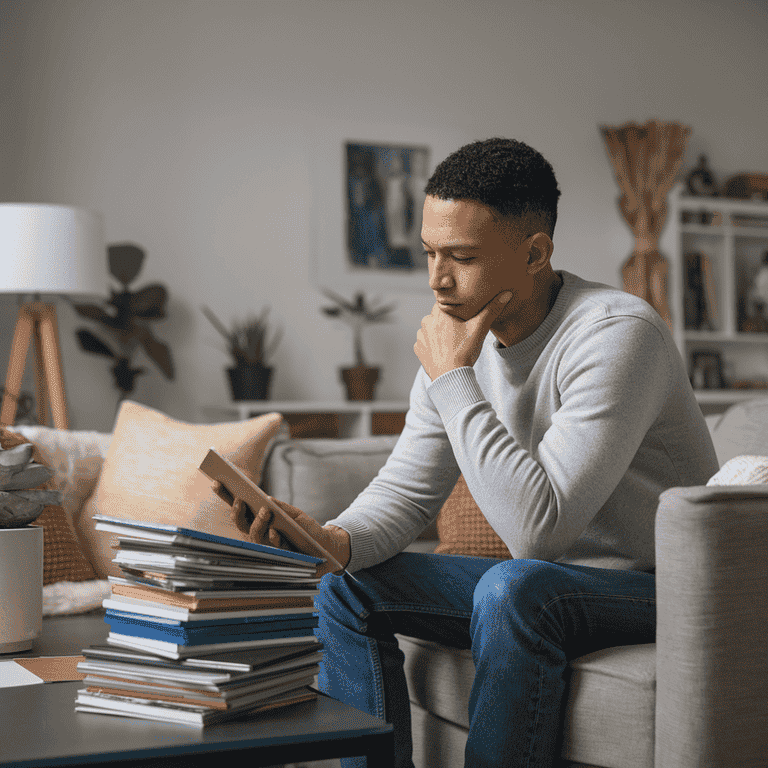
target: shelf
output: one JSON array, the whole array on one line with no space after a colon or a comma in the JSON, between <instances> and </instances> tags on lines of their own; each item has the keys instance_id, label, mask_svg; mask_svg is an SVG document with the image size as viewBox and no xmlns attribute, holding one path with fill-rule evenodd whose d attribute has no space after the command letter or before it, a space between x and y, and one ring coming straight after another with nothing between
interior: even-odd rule
<instances>
[{"instance_id":1,"label":"shelf","mask_svg":"<svg viewBox=\"0 0 768 768\"><path fill-rule=\"evenodd\" d=\"M746 401L761 397L768 397L768 389L748 390L731 389L719 390L709 390L704 389L695 391L696 398L699 403L714 404L712 403L731 404Z\"/></svg>"},{"instance_id":2,"label":"shelf","mask_svg":"<svg viewBox=\"0 0 768 768\"><path fill-rule=\"evenodd\" d=\"M736 332L732 333L704 331L695 331L687 330L683 332L683 338L686 343L714 343L741 344L768 344L768 333L756 333Z\"/></svg>"},{"instance_id":3,"label":"shelf","mask_svg":"<svg viewBox=\"0 0 768 768\"><path fill-rule=\"evenodd\" d=\"M260 400L256 401L235 401L221 405L209 406L205 409L207 416L216 420L229 419L245 420L263 414L277 412L285 416L293 436L298 437L336 436L341 437L367 437L378 434L396 434L401 431L409 404L403 401L283 401Z\"/></svg>"}]
</instances>

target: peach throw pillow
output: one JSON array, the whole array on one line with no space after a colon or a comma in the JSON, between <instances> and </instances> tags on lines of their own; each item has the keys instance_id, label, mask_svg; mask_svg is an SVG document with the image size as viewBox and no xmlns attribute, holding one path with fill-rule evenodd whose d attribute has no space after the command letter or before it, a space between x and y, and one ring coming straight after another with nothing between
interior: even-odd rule
<instances>
[{"instance_id":1,"label":"peach throw pillow","mask_svg":"<svg viewBox=\"0 0 768 768\"><path fill-rule=\"evenodd\" d=\"M198 469L209 448L213 447L247 473L256 483L260 482L265 453L282 425L282 415L274 413L239 422L200 425L181 422L150 408L131 401L125 401L120 409L111 441L95 491L83 506L81 531L90 560L99 576L119 575L119 569L112 563L114 536L94 529L93 515L98 513L128 519L148 520L186 527L243 540L248 537L236 527L230 506L213 493L211 480Z\"/></svg>"}]
</instances>

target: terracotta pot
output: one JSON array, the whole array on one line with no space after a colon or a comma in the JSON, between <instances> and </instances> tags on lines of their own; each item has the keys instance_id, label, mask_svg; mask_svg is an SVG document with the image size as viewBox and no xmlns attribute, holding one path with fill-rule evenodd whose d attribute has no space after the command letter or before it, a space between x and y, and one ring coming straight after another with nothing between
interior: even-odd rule
<instances>
[{"instance_id":1,"label":"terracotta pot","mask_svg":"<svg viewBox=\"0 0 768 768\"><path fill-rule=\"evenodd\" d=\"M269 399L269 391L273 369L260 365L244 365L227 369L233 400L237 401L246 400L264 400Z\"/></svg>"},{"instance_id":2,"label":"terracotta pot","mask_svg":"<svg viewBox=\"0 0 768 768\"><path fill-rule=\"evenodd\" d=\"M345 384L347 389L347 400L355 401L366 400L373 400L375 387L379 377L380 371L379 367L374 367L356 366L356 367L341 369L341 377Z\"/></svg>"}]
</instances>

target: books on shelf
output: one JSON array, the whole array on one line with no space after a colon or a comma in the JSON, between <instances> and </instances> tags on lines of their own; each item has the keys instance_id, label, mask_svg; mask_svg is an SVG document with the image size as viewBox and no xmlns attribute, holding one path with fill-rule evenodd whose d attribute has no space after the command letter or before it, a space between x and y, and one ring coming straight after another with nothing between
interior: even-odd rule
<instances>
[{"instance_id":1,"label":"books on shelf","mask_svg":"<svg viewBox=\"0 0 768 768\"><path fill-rule=\"evenodd\" d=\"M313 633L318 621L313 601L317 593L317 567L321 558L178 527L96 515L96 529L118 534L114 560L123 575L110 578L112 594L103 601L109 631L106 644L83 649L84 660L77 669L87 675L74 705L78 711L202 726L246 713L253 713L312 699L318 694L310 687L318 671L323 649Z\"/></svg>"}]
</instances>

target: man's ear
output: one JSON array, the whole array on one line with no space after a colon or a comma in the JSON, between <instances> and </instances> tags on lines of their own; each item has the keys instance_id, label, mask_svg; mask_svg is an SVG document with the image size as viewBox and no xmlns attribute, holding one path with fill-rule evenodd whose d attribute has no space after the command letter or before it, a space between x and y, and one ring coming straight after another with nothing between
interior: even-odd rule
<instances>
[{"instance_id":1,"label":"man's ear","mask_svg":"<svg viewBox=\"0 0 768 768\"><path fill-rule=\"evenodd\" d=\"M553 240L544 232L539 232L529 238L527 268L528 274L535 274L549 264L554 248Z\"/></svg>"}]
</instances>

